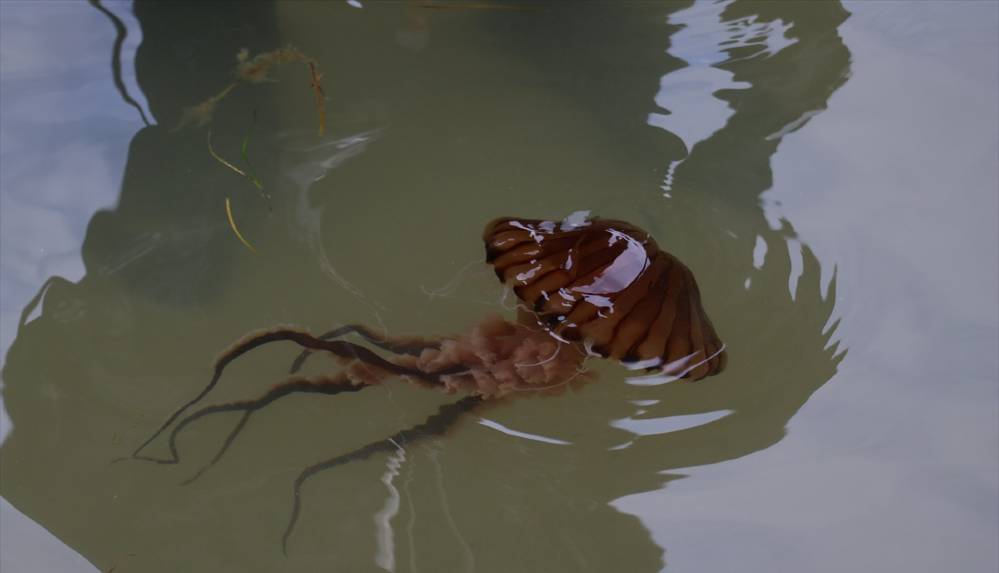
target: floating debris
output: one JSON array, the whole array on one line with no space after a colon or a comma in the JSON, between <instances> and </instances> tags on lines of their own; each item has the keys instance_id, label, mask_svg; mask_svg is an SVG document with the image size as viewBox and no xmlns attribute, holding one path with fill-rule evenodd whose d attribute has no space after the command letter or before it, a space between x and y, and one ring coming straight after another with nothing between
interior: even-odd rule
<instances>
[{"instance_id":1,"label":"floating debris","mask_svg":"<svg viewBox=\"0 0 999 573\"><path fill-rule=\"evenodd\" d=\"M242 170L216 153L211 142L211 131L209 131L207 135L207 144L210 155L216 160L241 176L249 178L249 176Z\"/></svg>"},{"instance_id":2,"label":"floating debris","mask_svg":"<svg viewBox=\"0 0 999 573\"><path fill-rule=\"evenodd\" d=\"M173 131L178 131L190 125L202 127L211 122L218 103L242 83L259 84L271 80L269 73L274 66L292 63L303 63L309 67L312 87L317 99L318 131L319 136L324 135L326 118L325 103L325 95L320 81L322 75L318 70L318 62L293 46L289 46L251 56L245 47L236 54L237 64L233 72L235 80L217 94L198 104L184 109L180 120Z\"/></svg>"},{"instance_id":3,"label":"floating debris","mask_svg":"<svg viewBox=\"0 0 999 573\"><path fill-rule=\"evenodd\" d=\"M220 92L201 103L184 109L180 120L177 126L171 131L176 132L192 124L198 127L202 127L211 122L217 104L240 84L237 82L232 82Z\"/></svg>"}]
</instances>

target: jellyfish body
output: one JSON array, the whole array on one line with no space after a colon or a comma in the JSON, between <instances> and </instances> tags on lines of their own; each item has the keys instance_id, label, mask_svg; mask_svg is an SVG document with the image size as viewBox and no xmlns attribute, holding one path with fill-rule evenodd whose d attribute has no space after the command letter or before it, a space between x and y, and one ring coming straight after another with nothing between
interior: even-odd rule
<instances>
[{"instance_id":1,"label":"jellyfish body","mask_svg":"<svg viewBox=\"0 0 999 573\"><path fill-rule=\"evenodd\" d=\"M182 430L204 417L222 413L240 413L239 419L214 457L185 483L192 482L220 461L255 412L286 396L301 393L333 395L356 392L398 376L417 385L466 396L443 406L423 423L303 469L294 483L291 515L281 541L284 553L300 513L302 489L307 480L320 472L448 432L464 413L518 392L553 394L586 380L583 349L637 368L656 368L671 376L695 380L720 372L725 366L725 350L703 308L692 272L673 256L660 249L648 233L626 222L598 219L583 221L570 218L563 222L503 218L486 225L485 234L487 261L531 311L515 323L491 314L462 334L432 339L381 336L361 325L345 325L318 336L285 327L252 333L222 353L216 362L212 379L196 396L179 407L128 458L163 464L181 463L177 440ZM291 377L256 398L203 407L181 418L215 388L228 364L259 346L281 341L298 344L303 350L290 367ZM342 369L334 375L307 379L297 374L311 352L325 352L339 359ZM170 457L151 457L142 451L173 424L168 441ZM343 338L354 335L383 353Z\"/></svg>"},{"instance_id":2,"label":"jellyfish body","mask_svg":"<svg viewBox=\"0 0 999 573\"><path fill-rule=\"evenodd\" d=\"M483 234L487 262L493 265L496 273L535 314L538 324L558 339L581 342L594 354L619 361L631 368L661 369L664 373L696 381L722 371L727 363L725 349L703 307L698 287L691 270L672 255L660 249L650 234L627 222L603 219L552 221L500 217L487 225Z\"/></svg>"},{"instance_id":3,"label":"jellyfish body","mask_svg":"<svg viewBox=\"0 0 999 573\"><path fill-rule=\"evenodd\" d=\"M415 359L404 359L396 361L426 372L441 372L448 368L463 367L462 371L440 374L438 387L448 393L459 392L487 399L499 398L519 392L558 393L573 381L585 382L588 377L582 376L585 354L576 346L553 338L540 329L506 320L497 314L489 314L465 333L444 339L435 347L427 348Z\"/></svg>"}]
</instances>

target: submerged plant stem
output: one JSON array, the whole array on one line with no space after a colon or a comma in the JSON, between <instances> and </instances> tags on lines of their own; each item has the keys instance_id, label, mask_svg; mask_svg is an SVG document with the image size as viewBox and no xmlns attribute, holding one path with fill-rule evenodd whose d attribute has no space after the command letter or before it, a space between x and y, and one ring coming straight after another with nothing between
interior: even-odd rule
<instances>
[{"instance_id":1,"label":"submerged plant stem","mask_svg":"<svg viewBox=\"0 0 999 573\"><path fill-rule=\"evenodd\" d=\"M207 145L211 156L219 162L241 176L249 178L246 172L240 169L230 162L223 158L215 152L211 142L211 131L209 131L207 135Z\"/></svg>"},{"instance_id":2,"label":"submerged plant stem","mask_svg":"<svg viewBox=\"0 0 999 573\"><path fill-rule=\"evenodd\" d=\"M227 196L225 200L226 213L230 227L240 242L256 255L257 251L242 235L236 225L232 214L231 203Z\"/></svg>"},{"instance_id":3,"label":"submerged plant stem","mask_svg":"<svg viewBox=\"0 0 999 573\"><path fill-rule=\"evenodd\" d=\"M325 94L321 82L322 74L317 70L316 63L310 60L308 63L311 76L311 85L315 93L317 105L318 119L318 136L322 137L325 132L326 119L325 98Z\"/></svg>"},{"instance_id":4,"label":"submerged plant stem","mask_svg":"<svg viewBox=\"0 0 999 573\"><path fill-rule=\"evenodd\" d=\"M254 110L250 127L242 141L241 148L241 156L246 167L246 177L261 191L263 196L269 201L270 199L269 195L263 192L263 184L256 175L251 164L248 153L248 145L256 123L256 111Z\"/></svg>"}]
</instances>

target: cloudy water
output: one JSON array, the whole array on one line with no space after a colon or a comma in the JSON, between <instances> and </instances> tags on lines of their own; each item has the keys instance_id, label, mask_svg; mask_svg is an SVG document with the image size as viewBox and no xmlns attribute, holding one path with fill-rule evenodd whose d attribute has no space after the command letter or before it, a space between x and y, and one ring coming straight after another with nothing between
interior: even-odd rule
<instances>
[{"instance_id":1,"label":"cloudy water","mask_svg":"<svg viewBox=\"0 0 999 573\"><path fill-rule=\"evenodd\" d=\"M484 2L330 1L270 3L0 2L0 341L3 353L0 567L4 572L344 571L372 572L996 571L999 559L999 5L994 2ZM397 379L351 393L294 392L275 401L209 413L160 434L140 455L169 462L173 429L179 463L127 459L174 411L206 387L218 354L249 332L288 324L317 333L346 324L364 324L379 336L432 338L461 334L493 313L513 320L516 303L483 259L482 228L498 216L580 221L583 212L639 226L693 271L707 312L729 355L725 371L695 383L644 375L597 357L585 361L588 373L556 395L521 394L479 405ZM282 341L238 357L199 406L249 403L284 381L300 349ZM305 363L304 376L335 375L344 363L316 354Z\"/></svg>"}]
</instances>

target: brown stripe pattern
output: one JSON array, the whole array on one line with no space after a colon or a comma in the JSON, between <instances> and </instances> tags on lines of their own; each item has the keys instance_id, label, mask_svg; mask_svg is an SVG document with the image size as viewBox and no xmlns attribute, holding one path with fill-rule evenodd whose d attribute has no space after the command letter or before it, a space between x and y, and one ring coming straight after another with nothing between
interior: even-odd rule
<instances>
[{"instance_id":1,"label":"brown stripe pattern","mask_svg":"<svg viewBox=\"0 0 999 573\"><path fill-rule=\"evenodd\" d=\"M691 270L669 253L662 251L648 233L626 222L596 218L578 224L541 220L502 218L487 224L484 234L487 262L493 265L498 278L513 289L519 299L535 312L540 324L556 336L569 341L583 341L593 353L617 360L632 368L654 368L692 380L698 380L722 371L726 363L726 352L703 308L697 285Z\"/></svg>"}]
</instances>

